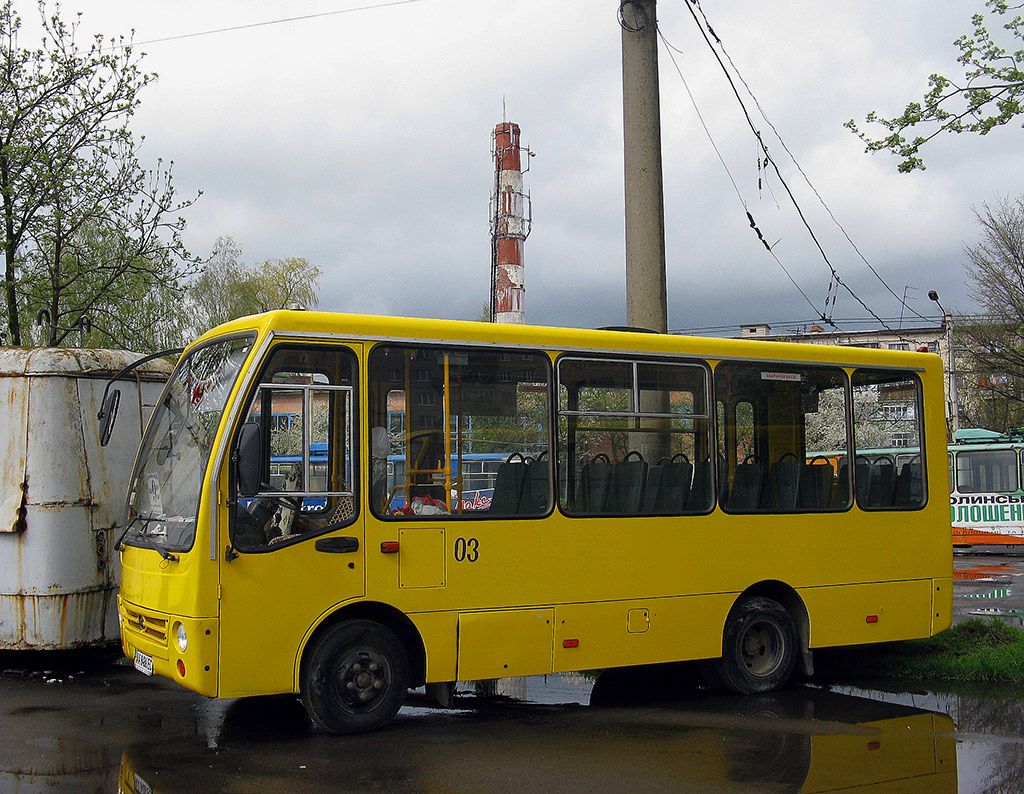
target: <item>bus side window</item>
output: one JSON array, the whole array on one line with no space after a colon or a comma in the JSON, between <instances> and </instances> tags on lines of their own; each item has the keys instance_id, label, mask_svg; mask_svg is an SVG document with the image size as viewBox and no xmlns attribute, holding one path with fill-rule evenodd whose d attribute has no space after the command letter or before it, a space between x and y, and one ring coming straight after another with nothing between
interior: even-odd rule
<instances>
[{"instance_id":1,"label":"bus side window","mask_svg":"<svg viewBox=\"0 0 1024 794\"><path fill-rule=\"evenodd\" d=\"M1010 448L1005 450L963 450L957 453L956 489L961 493L1014 493L1019 489L1017 459L1016 452Z\"/></svg>"},{"instance_id":2,"label":"bus side window","mask_svg":"<svg viewBox=\"0 0 1024 794\"><path fill-rule=\"evenodd\" d=\"M858 465L854 467L855 490L858 506L867 509L920 508L925 502L925 477L921 427L923 415L919 378L913 373L884 370L857 369L852 376L853 413L855 454Z\"/></svg>"},{"instance_id":3,"label":"bus side window","mask_svg":"<svg viewBox=\"0 0 1024 794\"><path fill-rule=\"evenodd\" d=\"M707 369L703 364L654 362L614 359L564 357L558 361L558 463L560 503L569 515L674 515L708 512L713 504L710 473L711 449Z\"/></svg>"},{"instance_id":4,"label":"bus side window","mask_svg":"<svg viewBox=\"0 0 1024 794\"><path fill-rule=\"evenodd\" d=\"M813 512L845 509L849 503L849 468L838 463L847 458L848 433L847 378L840 368L724 362L715 368L719 450L723 456L718 495L725 511L736 513L771 512Z\"/></svg>"},{"instance_id":5,"label":"bus side window","mask_svg":"<svg viewBox=\"0 0 1024 794\"><path fill-rule=\"evenodd\" d=\"M393 520L442 515L471 518L542 516L550 510L550 359L543 353L518 350L377 344L369 355L369 420L372 427L386 430L387 478L379 493L372 491L371 507L377 517Z\"/></svg>"}]
</instances>

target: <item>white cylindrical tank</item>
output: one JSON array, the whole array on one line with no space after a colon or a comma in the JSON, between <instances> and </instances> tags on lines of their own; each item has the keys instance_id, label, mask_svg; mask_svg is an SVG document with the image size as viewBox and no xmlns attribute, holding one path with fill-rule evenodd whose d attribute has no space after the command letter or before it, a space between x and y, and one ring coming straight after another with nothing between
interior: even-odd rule
<instances>
[{"instance_id":1,"label":"white cylindrical tank","mask_svg":"<svg viewBox=\"0 0 1024 794\"><path fill-rule=\"evenodd\" d=\"M130 352L94 349L0 347L0 524L0 649L68 649L118 638L114 593L119 583L118 556L113 548L121 529L126 488L144 425L173 366L166 360L155 360L144 365L116 384L122 390L118 421L107 447L101 447L98 414L106 380L142 355Z\"/></svg>"}]
</instances>

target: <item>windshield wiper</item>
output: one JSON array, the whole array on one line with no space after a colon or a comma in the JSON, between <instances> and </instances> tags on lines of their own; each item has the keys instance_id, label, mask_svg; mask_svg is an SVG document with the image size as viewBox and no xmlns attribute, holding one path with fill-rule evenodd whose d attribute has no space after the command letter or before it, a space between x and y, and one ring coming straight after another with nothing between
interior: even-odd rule
<instances>
[{"instance_id":1,"label":"windshield wiper","mask_svg":"<svg viewBox=\"0 0 1024 794\"><path fill-rule=\"evenodd\" d=\"M114 546L115 550L121 551L125 548L124 539L136 524L138 522L145 524L162 522L166 520L160 517L136 515L127 526ZM144 547L152 549L158 552L165 560L174 561L178 561L179 557L166 550L159 544L143 532L142 528L138 528L137 533L138 539Z\"/></svg>"},{"instance_id":2,"label":"windshield wiper","mask_svg":"<svg viewBox=\"0 0 1024 794\"><path fill-rule=\"evenodd\" d=\"M168 551L150 537L141 533L138 534L138 540L142 542L142 545L158 552L164 560L175 561L175 562L179 560L179 556Z\"/></svg>"}]
</instances>

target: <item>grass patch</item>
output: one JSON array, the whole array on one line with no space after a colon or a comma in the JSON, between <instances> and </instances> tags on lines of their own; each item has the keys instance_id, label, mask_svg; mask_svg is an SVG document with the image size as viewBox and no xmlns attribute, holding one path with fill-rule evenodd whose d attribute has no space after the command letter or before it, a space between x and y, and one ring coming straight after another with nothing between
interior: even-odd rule
<instances>
[{"instance_id":1,"label":"grass patch","mask_svg":"<svg viewBox=\"0 0 1024 794\"><path fill-rule=\"evenodd\" d=\"M1024 630L1006 625L1000 620L972 619L959 624L932 638L873 646L815 652L816 678L862 678L931 679L976 682L1024 682Z\"/></svg>"}]
</instances>

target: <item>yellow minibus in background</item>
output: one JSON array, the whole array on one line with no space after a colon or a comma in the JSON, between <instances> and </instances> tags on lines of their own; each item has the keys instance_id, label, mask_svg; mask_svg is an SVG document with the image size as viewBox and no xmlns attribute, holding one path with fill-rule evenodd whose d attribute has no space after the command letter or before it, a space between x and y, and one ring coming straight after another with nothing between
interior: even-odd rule
<instances>
[{"instance_id":1,"label":"yellow minibus in background","mask_svg":"<svg viewBox=\"0 0 1024 794\"><path fill-rule=\"evenodd\" d=\"M813 648L927 637L951 625L952 565L941 364L937 355L813 345L289 311L239 319L210 331L185 350L150 421L132 476L121 552L123 575L119 606L124 651L139 669L215 698L297 692L316 724L340 734L379 728L397 713L410 686L442 693L449 682L697 659L711 682L746 694L781 688L795 671L811 673ZM857 464L857 450L895 444L916 454L902 469ZM486 491L467 483L470 462L498 460ZM815 455L826 450L856 464L836 465Z\"/></svg>"}]
</instances>

